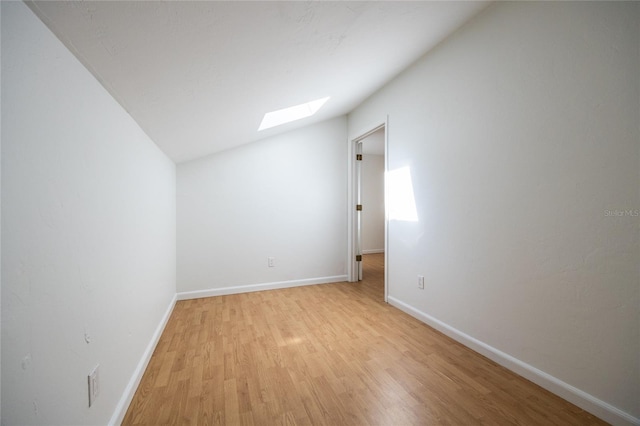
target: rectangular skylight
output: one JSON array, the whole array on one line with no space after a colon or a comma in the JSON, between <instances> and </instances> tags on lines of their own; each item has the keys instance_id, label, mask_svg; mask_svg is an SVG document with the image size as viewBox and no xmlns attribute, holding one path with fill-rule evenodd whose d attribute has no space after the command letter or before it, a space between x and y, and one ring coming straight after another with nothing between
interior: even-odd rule
<instances>
[{"instance_id":1,"label":"rectangular skylight","mask_svg":"<svg viewBox=\"0 0 640 426\"><path fill-rule=\"evenodd\" d=\"M326 97L317 100L267 113L265 114L259 127L259 131L304 118L314 115L328 100L331 97Z\"/></svg>"}]
</instances>

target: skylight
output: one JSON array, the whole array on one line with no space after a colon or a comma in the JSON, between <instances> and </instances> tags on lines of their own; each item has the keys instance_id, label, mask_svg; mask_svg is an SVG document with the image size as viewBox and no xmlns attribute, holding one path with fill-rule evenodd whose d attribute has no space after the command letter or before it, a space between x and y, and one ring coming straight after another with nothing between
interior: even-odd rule
<instances>
[{"instance_id":1,"label":"skylight","mask_svg":"<svg viewBox=\"0 0 640 426\"><path fill-rule=\"evenodd\" d=\"M265 114L259 127L259 131L274 127L283 124L294 121L314 115L328 100L331 97L326 97L317 100L267 113Z\"/></svg>"}]
</instances>

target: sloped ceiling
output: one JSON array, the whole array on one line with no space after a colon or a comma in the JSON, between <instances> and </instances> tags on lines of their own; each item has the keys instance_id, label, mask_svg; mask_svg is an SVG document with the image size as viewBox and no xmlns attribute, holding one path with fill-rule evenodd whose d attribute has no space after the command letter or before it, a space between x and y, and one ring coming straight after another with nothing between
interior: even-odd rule
<instances>
[{"instance_id":1,"label":"sloped ceiling","mask_svg":"<svg viewBox=\"0 0 640 426\"><path fill-rule=\"evenodd\" d=\"M165 153L176 162L183 162L286 131L347 113L486 6L488 2L323 2L174 1L170 2L124 1L39 1L27 3L37 15L95 76ZM332 97L314 117L261 132L257 130L264 113L325 97Z\"/></svg>"}]
</instances>

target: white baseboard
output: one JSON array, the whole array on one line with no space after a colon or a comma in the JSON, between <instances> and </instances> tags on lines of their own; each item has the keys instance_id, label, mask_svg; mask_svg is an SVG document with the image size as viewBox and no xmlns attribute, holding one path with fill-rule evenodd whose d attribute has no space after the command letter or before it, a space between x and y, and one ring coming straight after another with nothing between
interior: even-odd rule
<instances>
[{"instance_id":1,"label":"white baseboard","mask_svg":"<svg viewBox=\"0 0 640 426\"><path fill-rule=\"evenodd\" d=\"M177 295L174 295L165 313L156 329L135 370L109 422L109 426L121 425L125 415L146 369L159 340L170 317L177 299Z\"/></svg>"},{"instance_id":2,"label":"white baseboard","mask_svg":"<svg viewBox=\"0 0 640 426\"><path fill-rule=\"evenodd\" d=\"M534 367L464 333L421 311L389 295L388 302L392 305L432 327L455 340L521 376L602 419L614 425L640 425L640 419L633 416L605 402Z\"/></svg>"},{"instance_id":3,"label":"white baseboard","mask_svg":"<svg viewBox=\"0 0 640 426\"><path fill-rule=\"evenodd\" d=\"M177 300L184 300L209 297L234 294L251 292L278 289L302 286L310 285L331 283L347 281L348 279L347 275L335 276L276 282L234 286L194 291L182 292L177 293Z\"/></svg>"},{"instance_id":4,"label":"white baseboard","mask_svg":"<svg viewBox=\"0 0 640 426\"><path fill-rule=\"evenodd\" d=\"M374 249L362 250L362 254L371 254L384 253L384 248L380 249Z\"/></svg>"}]
</instances>

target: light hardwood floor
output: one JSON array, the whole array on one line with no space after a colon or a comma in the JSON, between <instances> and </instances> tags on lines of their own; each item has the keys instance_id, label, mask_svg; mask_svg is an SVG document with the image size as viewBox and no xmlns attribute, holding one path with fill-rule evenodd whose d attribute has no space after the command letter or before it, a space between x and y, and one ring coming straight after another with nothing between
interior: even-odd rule
<instances>
[{"instance_id":1,"label":"light hardwood floor","mask_svg":"<svg viewBox=\"0 0 640 426\"><path fill-rule=\"evenodd\" d=\"M341 425L471 425L475 424L566 425L595 425L606 424L588 413L503 368L382 301L383 297L383 255L365 255L365 280L358 283L327 284L184 301L177 303L124 420L124 425L195 424L247 425L310 424Z\"/></svg>"}]
</instances>

